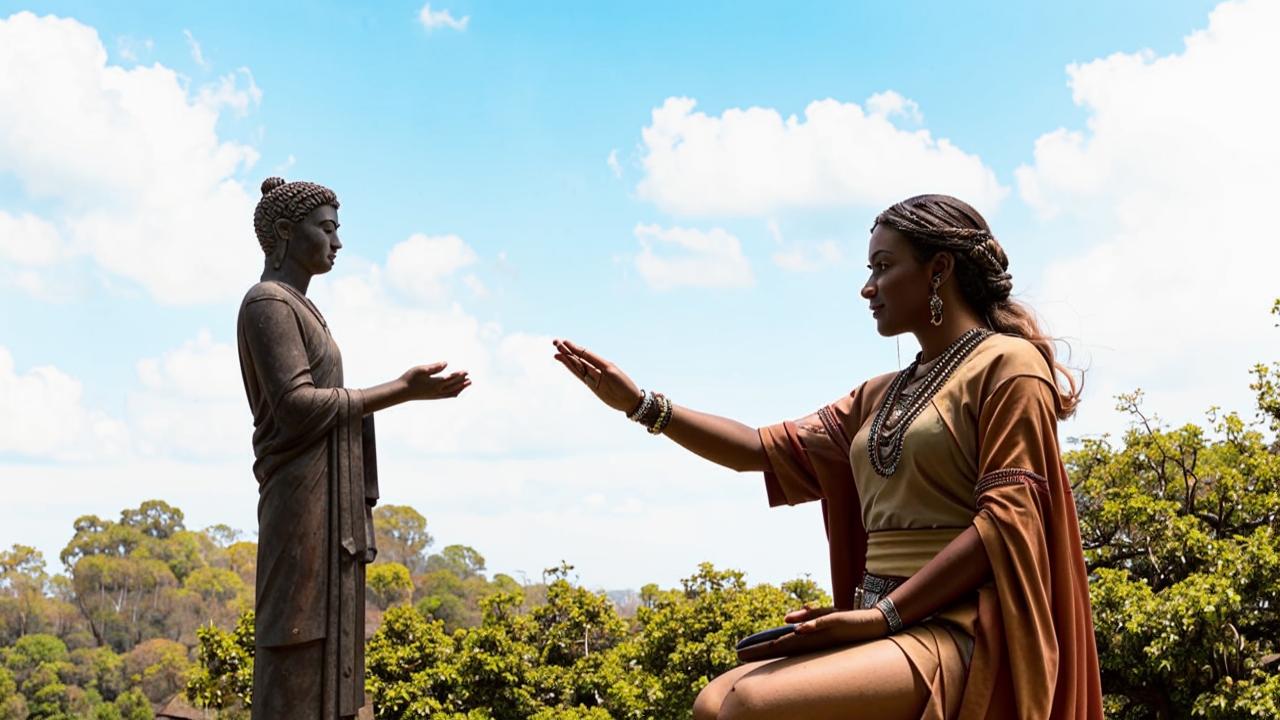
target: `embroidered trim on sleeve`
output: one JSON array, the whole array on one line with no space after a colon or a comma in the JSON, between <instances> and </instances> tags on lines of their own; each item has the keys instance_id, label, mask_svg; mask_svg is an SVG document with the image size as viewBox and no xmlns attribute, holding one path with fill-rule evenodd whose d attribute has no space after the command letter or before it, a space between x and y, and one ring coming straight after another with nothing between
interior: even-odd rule
<instances>
[{"instance_id":1,"label":"embroidered trim on sleeve","mask_svg":"<svg viewBox=\"0 0 1280 720\"><path fill-rule=\"evenodd\" d=\"M830 406L824 406L816 412L831 440L837 443L839 447L847 453L851 445L851 440L847 435L842 424L838 420L835 415Z\"/></svg>"},{"instance_id":2,"label":"embroidered trim on sleeve","mask_svg":"<svg viewBox=\"0 0 1280 720\"><path fill-rule=\"evenodd\" d=\"M1020 468L1005 468L990 472L979 479L974 488L974 495L975 501L985 493L994 488L1009 485L1022 484L1029 481L1038 485L1044 485L1048 481L1042 476L1029 470Z\"/></svg>"}]
</instances>

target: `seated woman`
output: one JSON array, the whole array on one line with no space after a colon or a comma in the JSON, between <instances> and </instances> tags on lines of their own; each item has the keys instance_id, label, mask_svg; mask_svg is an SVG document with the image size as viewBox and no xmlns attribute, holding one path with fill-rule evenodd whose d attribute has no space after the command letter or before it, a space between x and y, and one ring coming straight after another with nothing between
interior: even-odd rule
<instances>
[{"instance_id":1,"label":"seated woman","mask_svg":"<svg viewBox=\"0 0 1280 720\"><path fill-rule=\"evenodd\" d=\"M694 702L695 719L791 718L1102 718L1102 703L1086 576L1074 505L1059 453L1056 424L1075 410L1079 390L1027 308L1009 298L1012 285L1006 254L977 210L950 196L924 195L897 204L877 216L868 249L870 276L861 291L883 336L913 333L923 350L905 370L872 378L810 416L759 429L676 405L659 393L643 392L614 364L572 342L556 340L557 359L608 405L710 461L741 471L762 471L771 506L821 500L828 538L835 608L794 610L785 620L799 625L794 633L741 652L747 662L711 681Z\"/></svg>"}]
</instances>

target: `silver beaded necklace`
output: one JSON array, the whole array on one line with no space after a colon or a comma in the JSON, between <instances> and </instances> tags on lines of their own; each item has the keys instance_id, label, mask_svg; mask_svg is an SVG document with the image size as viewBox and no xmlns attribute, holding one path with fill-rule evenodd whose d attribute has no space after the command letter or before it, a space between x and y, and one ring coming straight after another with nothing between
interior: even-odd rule
<instances>
[{"instance_id":1,"label":"silver beaded necklace","mask_svg":"<svg viewBox=\"0 0 1280 720\"><path fill-rule=\"evenodd\" d=\"M908 367L898 373L891 383L885 398L872 421L867 440L867 450L873 467L878 475L887 478L893 475L901 459L906 430L961 363L978 345L994 333L985 328L975 327L963 334L942 353L914 390L905 392L920 364L919 354ZM880 445L889 449L888 458L881 458Z\"/></svg>"}]
</instances>

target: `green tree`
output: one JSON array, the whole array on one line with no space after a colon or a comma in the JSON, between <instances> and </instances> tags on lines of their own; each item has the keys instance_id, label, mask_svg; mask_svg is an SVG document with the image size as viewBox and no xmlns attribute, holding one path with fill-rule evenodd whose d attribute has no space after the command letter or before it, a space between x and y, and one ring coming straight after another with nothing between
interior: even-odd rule
<instances>
[{"instance_id":1,"label":"green tree","mask_svg":"<svg viewBox=\"0 0 1280 720\"><path fill-rule=\"evenodd\" d=\"M21 684L20 689L27 702L29 717L33 720L71 720L71 698L68 692L68 686L60 680L59 673L61 663L45 662L36 667Z\"/></svg>"},{"instance_id":2,"label":"green tree","mask_svg":"<svg viewBox=\"0 0 1280 720\"><path fill-rule=\"evenodd\" d=\"M6 667L0 666L0 720L26 720L29 712L25 698L18 691L18 685L13 675Z\"/></svg>"},{"instance_id":3,"label":"green tree","mask_svg":"<svg viewBox=\"0 0 1280 720\"><path fill-rule=\"evenodd\" d=\"M123 658L108 647L96 647L94 648L78 648L70 653L72 671L64 675L67 681L82 688L96 692L104 701L112 701L126 690Z\"/></svg>"},{"instance_id":4,"label":"green tree","mask_svg":"<svg viewBox=\"0 0 1280 720\"><path fill-rule=\"evenodd\" d=\"M12 673L15 680L20 686L24 684L29 676L42 666L56 667L66 663L69 659L69 653L66 644L60 639L54 636L45 634L31 634L18 639L13 646L3 651L3 665Z\"/></svg>"},{"instance_id":5,"label":"green tree","mask_svg":"<svg viewBox=\"0 0 1280 720\"><path fill-rule=\"evenodd\" d=\"M155 717L151 703L143 692L137 687L122 694L116 698L112 705L116 712L116 716L122 720L151 720Z\"/></svg>"},{"instance_id":6,"label":"green tree","mask_svg":"<svg viewBox=\"0 0 1280 720\"><path fill-rule=\"evenodd\" d=\"M223 605L246 597L248 590L240 576L230 569L205 566L195 570L188 575L183 582L183 589L195 594L210 605Z\"/></svg>"},{"instance_id":7,"label":"green tree","mask_svg":"<svg viewBox=\"0 0 1280 720\"><path fill-rule=\"evenodd\" d=\"M412 507L397 505L380 505L375 507L373 515L378 554L378 560L401 564L408 568L411 574L421 574L427 570L425 550L433 543L433 538L427 531L427 519Z\"/></svg>"},{"instance_id":8,"label":"green tree","mask_svg":"<svg viewBox=\"0 0 1280 720\"><path fill-rule=\"evenodd\" d=\"M1064 456L1073 479L1086 560L1090 573L1095 627L1104 687L1112 717L1126 719L1200 716L1212 718L1273 717L1280 715L1280 679L1264 667L1263 658L1276 652L1280 628L1280 514L1280 457L1277 448L1235 414L1209 413L1209 430L1193 424L1168 429L1143 411L1140 392L1120 397L1119 408L1134 420L1117 448L1106 438L1086 440Z\"/></svg>"},{"instance_id":9,"label":"green tree","mask_svg":"<svg viewBox=\"0 0 1280 720\"><path fill-rule=\"evenodd\" d=\"M441 717L461 711L465 681L458 669L454 639L445 633L442 621L428 619L411 607L402 606L392 608L385 614L382 625L370 640L366 647L367 689L370 699L384 718L429 718Z\"/></svg>"},{"instance_id":10,"label":"green tree","mask_svg":"<svg viewBox=\"0 0 1280 720\"><path fill-rule=\"evenodd\" d=\"M44 624L47 611L46 590L48 578L42 553L32 547L16 544L9 550L0 552L0 644L9 644L21 636L39 630Z\"/></svg>"},{"instance_id":11,"label":"green tree","mask_svg":"<svg viewBox=\"0 0 1280 720\"><path fill-rule=\"evenodd\" d=\"M185 691L187 697L196 707L220 710L226 718L246 715L246 710L250 707L253 683L254 633L254 612L248 611L241 615L232 631L225 631L213 625L202 627L197 631L198 645L196 650L197 660L189 675Z\"/></svg>"},{"instance_id":12,"label":"green tree","mask_svg":"<svg viewBox=\"0 0 1280 720\"><path fill-rule=\"evenodd\" d=\"M158 704L167 700L186 687L190 665L186 646L178 642L161 638L154 638L136 645L124 658L124 673L132 688L140 689L151 703Z\"/></svg>"},{"instance_id":13,"label":"green tree","mask_svg":"<svg viewBox=\"0 0 1280 720\"><path fill-rule=\"evenodd\" d=\"M174 536L177 532L185 530L183 511L161 500L145 500L137 509L126 509L122 511L120 524L128 527L135 528L148 537L162 540Z\"/></svg>"},{"instance_id":14,"label":"green tree","mask_svg":"<svg viewBox=\"0 0 1280 720\"><path fill-rule=\"evenodd\" d=\"M463 580L482 575L485 570L485 559L479 552L469 546L454 544L446 547L439 553L428 556L426 568L427 572L446 570Z\"/></svg>"},{"instance_id":15,"label":"green tree","mask_svg":"<svg viewBox=\"0 0 1280 720\"><path fill-rule=\"evenodd\" d=\"M408 568L398 563L386 562L369 566L366 578L370 598L379 609L384 610L393 605L403 603L411 598L414 588Z\"/></svg>"}]
</instances>

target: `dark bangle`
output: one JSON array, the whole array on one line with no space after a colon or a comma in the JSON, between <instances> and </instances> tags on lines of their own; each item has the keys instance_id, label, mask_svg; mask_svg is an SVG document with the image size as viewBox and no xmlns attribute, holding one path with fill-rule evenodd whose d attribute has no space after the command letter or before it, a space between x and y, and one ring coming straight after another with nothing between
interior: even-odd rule
<instances>
[{"instance_id":1,"label":"dark bangle","mask_svg":"<svg viewBox=\"0 0 1280 720\"><path fill-rule=\"evenodd\" d=\"M661 410L658 417L649 429L650 434L658 435L662 433L670 422L673 412L672 402L665 396L659 395L661 402Z\"/></svg>"},{"instance_id":2,"label":"dark bangle","mask_svg":"<svg viewBox=\"0 0 1280 720\"><path fill-rule=\"evenodd\" d=\"M647 428L652 428L655 424L661 415L664 407L664 397L661 393L655 392L651 392L651 403L636 417L635 421Z\"/></svg>"}]
</instances>

